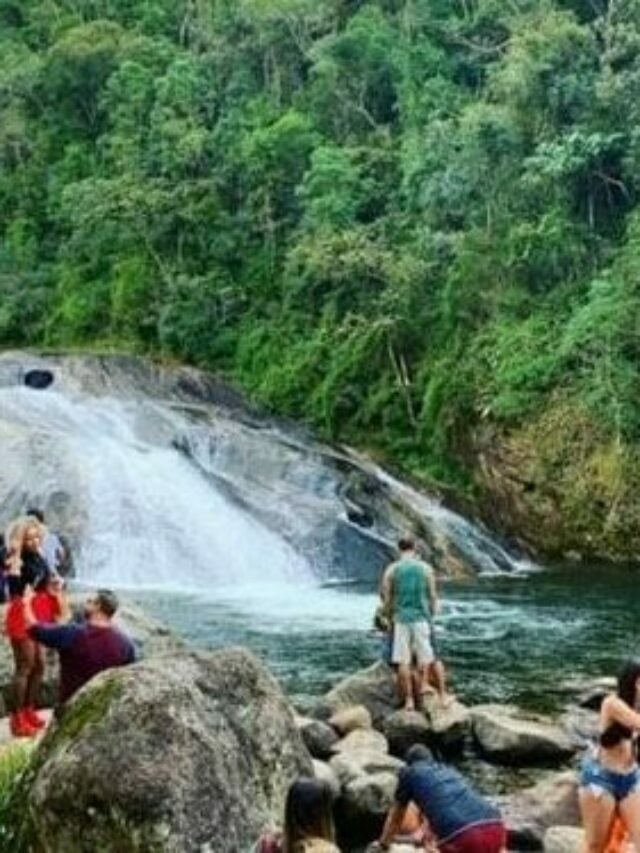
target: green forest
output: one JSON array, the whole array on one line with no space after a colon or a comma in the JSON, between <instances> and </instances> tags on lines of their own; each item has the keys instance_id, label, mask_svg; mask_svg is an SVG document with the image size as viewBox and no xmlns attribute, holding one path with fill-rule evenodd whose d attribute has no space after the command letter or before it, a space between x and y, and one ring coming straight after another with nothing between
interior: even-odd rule
<instances>
[{"instance_id":1,"label":"green forest","mask_svg":"<svg viewBox=\"0 0 640 853\"><path fill-rule=\"evenodd\" d=\"M273 411L300 419L328 440L352 443L550 553L574 549L623 558L640 552L640 0L0 0L0 346L140 352L206 367L226 377Z\"/></svg>"}]
</instances>

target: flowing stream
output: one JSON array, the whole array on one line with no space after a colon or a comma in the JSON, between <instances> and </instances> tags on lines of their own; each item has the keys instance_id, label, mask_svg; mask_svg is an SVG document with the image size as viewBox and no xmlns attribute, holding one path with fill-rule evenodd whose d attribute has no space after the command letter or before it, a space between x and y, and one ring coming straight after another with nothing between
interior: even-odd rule
<instances>
[{"instance_id":1,"label":"flowing stream","mask_svg":"<svg viewBox=\"0 0 640 853\"><path fill-rule=\"evenodd\" d=\"M173 400L123 398L71 389L35 391L10 383L0 388L0 520L4 525L16 509L37 502L66 519L75 537L77 581L84 585L114 585L197 645L245 644L264 656L291 695L304 705L343 676L376 660L381 639L371 631L378 576L384 562L375 550L382 540L378 530L362 531L346 520L339 499L341 485L317 451L266 429L234 423L231 418L190 417ZM562 681L580 674L597 675L611 672L621 657L635 650L640 615L635 576L630 570L590 567L536 571L512 558L485 533L376 470L380 482L395 489L444 536L451 538L476 571L470 578L444 582L444 610L438 625L440 643L458 693L469 702L510 701L549 711L562 705ZM340 549L322 550L322 538L341 542ZM355 574L345 569L351 563L360 566Z\"/></svg>"}]
</instances>

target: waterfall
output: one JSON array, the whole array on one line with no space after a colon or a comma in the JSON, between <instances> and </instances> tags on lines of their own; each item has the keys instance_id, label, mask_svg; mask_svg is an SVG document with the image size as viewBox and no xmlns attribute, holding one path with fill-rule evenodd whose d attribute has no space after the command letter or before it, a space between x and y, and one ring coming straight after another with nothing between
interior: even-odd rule
<instances>
[{"instance_id":1,"label":"waterfall","mask_svg":"<svg viewBox=\"0 0 640 853\"><path fill-rule=\"evenodd\" d=\"M421 529L442 567L461 566L483 573L517 573L526 567L482 530L352 452L322 446L304 434L243 409L227 390L193 371L165 371L139 359L69 356L38 358L0 355L0 525L32 504L44 508L53 525L73 540L77 577L92 584L205 591L213 595L241 590L281 589L289 585L356 580L374 583L393 553L393 540L403 527ZM25 388L25 366L35 366L37 380L50 371L55 381Z\"/></svg>"},{"instance_id":2,"label":"waterfall","mask_svg":"<svg viewBox=\"0 0 640 853\"><path fill-rule=\"evenodd\" d=\"M93 584L111 584L121 587L155 587L199 590L311 580L311 566L280 537L226 497L170 444L151 444L137 424L144 417L148 427L161 420L161 411L111 398L74 398L53 390L35 391L24 388L0 388L0 419L7 435L21 436L21 446L12 449L27 456L18 472L25 476L24 492L34 503L57 491L69 493L84 524L76 563L78 578ZM73 482L64 482L69 475L68 460L74 460ZM9 520L3 511L3 524Z\"/></svg>"}]
</instances>

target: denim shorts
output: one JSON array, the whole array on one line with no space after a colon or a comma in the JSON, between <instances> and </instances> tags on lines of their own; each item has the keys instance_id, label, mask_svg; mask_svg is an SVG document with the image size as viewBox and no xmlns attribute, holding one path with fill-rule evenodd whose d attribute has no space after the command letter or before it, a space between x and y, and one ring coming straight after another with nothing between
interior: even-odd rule
<instances>
[{"instance_id":1,"label":"denim shorts","mask_svg":"<svg viewBox=\"0 0 640 853\"><path fill-rule=\"evenodd\" d=\"M617 802L621 802L640 788L640 768L636 767L626 773L615 772L603 766L596 758L589 756L584 759L581 768L580 786L583 788L607 793Z\"/></svg>"}]
</instances>

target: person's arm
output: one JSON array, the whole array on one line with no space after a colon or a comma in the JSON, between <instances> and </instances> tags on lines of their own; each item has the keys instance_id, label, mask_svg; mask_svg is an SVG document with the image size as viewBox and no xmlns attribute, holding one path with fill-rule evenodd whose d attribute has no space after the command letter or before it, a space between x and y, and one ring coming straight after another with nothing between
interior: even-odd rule
<instances>
[{"instance_id":1,"label":"person's arm","mask_svg":"<svg viewBox=\"0 0 640 853\"><path fill-rule=\"evenodd\" d=\"M38 642L48 647L60 650L68 648L72 643L81 627L73 624L65 625L38 623L33 613L32 604L33 592L27 589L24 596L24 617L29 635Z\"/></svg>"},{"instance_id":2,"label":"person's arm","mask_svg":"<svg viewBox=\"0 0 640 853\"><path fill-rule=\"evenodd\" d=\"M401 770L398 779L398 783L395 795L395 801L387 816L379 842L379 846L383 849L388 849L395 837L399 832L402 826L406 810L411 800L411 769L406 767Z\"/></svg>"},{"instance_id":3,"label":"person's arm","mask_svg":"<svg viewBox=\"0 0 640 853\"><path fill-rule=\"evenodd\" d=\"M621 699L617 696L613 695L606 699L605 715L609 717L609 722L616 722L630 729L640 731L640 714L631 708Z\"/></svg>"},{"instance_id":4,"label":"person's arm","mask_svg":"<svg viewBox=\"0 0 640 853\"><path fill-rule=\"evenodd\" d=\"M398 803L394 803L387 816L381 836L379 840L379 847L383 850L387 850L399 832L403 823L406 807Z\"/></svg>"},{"instance_id":5,"label":"person's arm","mask_svg":"<svg viewBox=\"0 0 640 853\"><path fill-rule=\"evenodd\" d=\"M437 586L435 572L432 567L426 566L425 571L432 609L432 616L436 616L440 611L440 601Z\"/></svg>"},{"instance_id":6,"label":"person's arm","mask_svg":"<svg viewBox=\"0 0 640 853\"><path fill-rule=\"evenodd\" d=\"M382 577L380 587L380 597L382 601L385 613L391 615L393 608L393 588L392 579L395 563L388 566L385 570Z\"/></svg>"}]
</instances>

